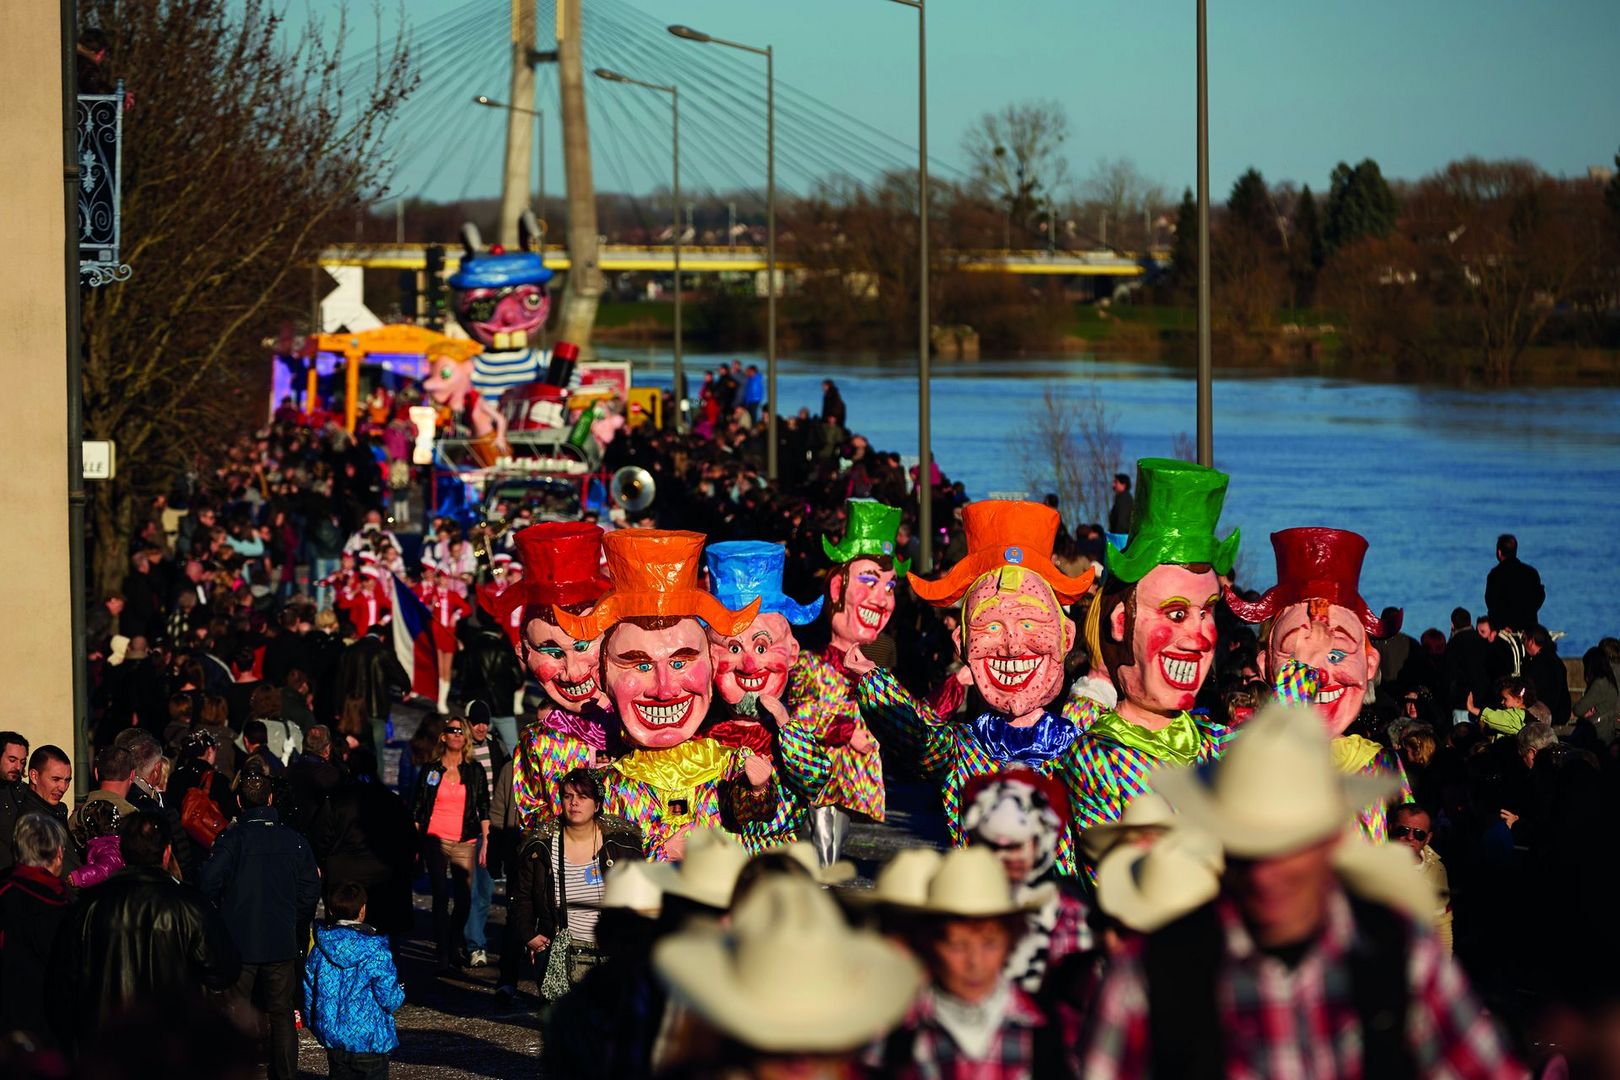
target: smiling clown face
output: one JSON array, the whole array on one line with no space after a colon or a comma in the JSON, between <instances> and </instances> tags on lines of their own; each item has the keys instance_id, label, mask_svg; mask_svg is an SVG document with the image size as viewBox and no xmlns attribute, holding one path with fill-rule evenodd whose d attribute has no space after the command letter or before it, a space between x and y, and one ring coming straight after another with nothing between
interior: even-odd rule
<instances>
[{"instance_id":1,"label":"smiling clown face","mask_svg":"<svg viewBox=\"0 0 1620 1080\"><path fill-rule=\"evenodd\" d=\"M747 693L780 699L784 696L792 668L801 650L786 617L774 612L761 614L739 635L722 635L711 627L707 629L715 675L715 684L723 700L732 705L738 704Z\"/></svg>"},{"instance_id":2,"label":"smiling clown face","mask_svg":"<svg viewBox=\"0 0 1620 1080\"><path fill-rule=\"evenodd\" d=\"M1014 719L1032 714L1057 695L1064 678L1063 658L1073 642L1074 625L1061 610L1050 586L1038 575L1013 565L982 575L963 598L962 615L966 638L965 659L977 687L991 708Z\"/></svg>"},{"instance_id":3,"label":"smiling clown face","mask_svg":"<svg viewBox=\"0 0 1620 1080\"><path fill-rule=\"evenodd\" d=\"M1338 737L1359 714L1369 685L1377 675L1379 660L1355 611L1323 600L1310 600L1284 608L1275 618L1263 658L1268 676L1273 676L1288 660L1297 660L1319 671L1321 680L1314 705L1330 736Z\"/></svg>"},{"instance_id":4,"label":"smiling clown face","mask_svg":"<svg viewBox=\"0 0 1620 1080\"><path fill-rule=\"evenodd\" d=\"M884 629L895 610L896 573L892 566L886 569L876 560L869 558L856 558L829 579L829 598L831 602L830 629L834 644L845 649L874 642Z\"/></svg>"},{"instance_id":5,"label":"smiling clown face","mask_svg":"<svg viewBox=\"0 0 1620 1080\"><path fill-rule=\"evenodd\" d=\"M668 629L650 630L631 622L622 622L609 631L603 650L603 672L608 691L629 742L643 749L664 749L684 743L696 733L708 710L714 688L708 638L698 619L685 617Z\"/></svg>"},{"instance_id":6,"label":"smiling clown face","mask_svg":"<svg viewBox=\"0 0 1620 1080\"><path fill-rule=\"evenodd\" d=\"M1169 716L1190 709L1213 663L1216 643L1215 608L1220 599L1220 585L1213 569L1198 571L1167 563L1154 568L1137 583L1134 590L1134 613L1129 629L1133 662L1115 673L1125 700L1140 709ZM1127 623L1123 601L1107 613L1107 630L1117 642L1126 639Z\"/></svg>"}]
</instances>

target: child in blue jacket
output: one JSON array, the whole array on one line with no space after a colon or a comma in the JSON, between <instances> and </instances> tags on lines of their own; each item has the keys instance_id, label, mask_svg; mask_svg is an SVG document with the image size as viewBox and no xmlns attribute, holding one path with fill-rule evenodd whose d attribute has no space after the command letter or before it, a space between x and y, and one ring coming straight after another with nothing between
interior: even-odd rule
<instances>
[{"instance_id":1,"label":"child in blue jacket","mask_svg":"<svg viewBox=\"0 0 1620 1080\"><path fill-rule=\"evenodd\" d=\"M386 937L364 923L367 896L363 885L347 883L336 886L326 903L328 924L315 927L315 942L306 962L304 982L305 1022L328 1053L329 1076L335 1080L387 1080L389 1055L398 1045L393 1014L406 1000Z\"/></svg>"}]
</instances>

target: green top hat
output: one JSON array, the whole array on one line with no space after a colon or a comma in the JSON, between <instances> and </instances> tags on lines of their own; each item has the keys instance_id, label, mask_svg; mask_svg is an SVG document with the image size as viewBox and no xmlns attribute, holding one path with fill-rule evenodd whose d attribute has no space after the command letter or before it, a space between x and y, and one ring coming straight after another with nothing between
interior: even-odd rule
<instances>
[{"instance_id":1,"label":"green top hat","mask_svg":"<svg viewBox=\"0 0 1620 1080\"><path fill-rule=\"evenodd\" d=\"M842 565L858 557L890 557L895 559L896 576L904 576L910 567L909 559L897 558L896 540L902 514L900 509L872 499L848 499L846 503L847 520L843 537L836 545L824 534L822 542L825 553L834 563Z\"/></svg>"},{"instance_id":2,"label":"green top hat","mask_svg":"<svg viewBox=\"0 0 1620 1080\"><path fill-rule=\"evenodd\" d=\"M1138 460L1137 485L1127 544L1123 551L1109 542L1106 553L1107 572L1127 582L1137 582L1155 567L1168 564L1211 564L1219 575L1231 572L1241 533L1235 528L1225 540L1217 539L1215 532L1229 480L1227 475L1211 468L1172 459L1148 458Z\"/></svg>"}]
</instances>

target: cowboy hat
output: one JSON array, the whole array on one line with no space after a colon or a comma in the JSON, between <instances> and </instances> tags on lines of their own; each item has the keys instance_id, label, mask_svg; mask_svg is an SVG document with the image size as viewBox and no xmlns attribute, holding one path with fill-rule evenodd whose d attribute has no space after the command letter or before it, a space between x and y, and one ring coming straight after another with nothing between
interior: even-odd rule
<instances>
[{"instance_id":1,"label":"cowboy hat","mask_svg":"<svg viewBox=\"0 0 1620 1080\"><path fill-rule=\"evenodd\" d=\"M657 917L662 908L663 891L659 886L652 871L656 865L638 859L621 861L611 867L606 876L602 895L596 906L600 909L624 909L649 917Z\"/></svg>"},{"instance_id":2,"label":"cowboy hat","mask_svg":"<svg viewBox=\"0 0 1620 1080\"><path fill-rule=\"evenodd\" d=\"M1055 887L1050 884L1036 886L1024 900L1015 899L1001 862L992 851L984 847L956 848L944 855L928 883L922 902L906 906L918 914L963 918L994 918L1041 908L1051 899Z\"/></svg>"},{"instance_id":3,"label":"cowboy hat","mask_svg":"<svg viewBox=\"0 0 1620 1080\"><path fill-rule=\"evenodd\" d=\"M684 857L680 863L667 862L648 864L649 880L667 896L675 896L722 912L729 908L738 878L750 856L732 835L714 827L692 828L687 835Z\"/></svg>"},{"instance_id":4,"label":"cowboy hat","mask_svg":"<svg viewBox=\"0 0 1620 1080\"><path fill-rule=\"evenodd\" d=\"M832 899L808 881L775 876L762 882L737 908L729 934L699 927L679 932L660 942L652 953L654 968L673 994L716 1030L750 1048L773 1053L842 1053L862 1047L898 1023L922 986L923 974L917 962L873 932L850 930Z\"/></svg>"},{"instance_id":5,"label":"cowboy hat","mask_svg":"<svg viewBox=\"0 0 1620 1080\"><path fill-rule=\"evenodd\" d=\"M1207 785L1192 766L1160 768L1150 774L1149 785L1176 806L1184 818L1214 835L1228 854L1242 858L1267 858L1295 852L1332 837L1352 821L1360 808L1394 795L1399 779L1388 775L1342 775L1334 766L1329 739L1306 706L1273 704L1260 711L1240 728L1224 757L1214 765Z\"/></svg>"},{"instance_id":6,"label":"cowboy hat","mask_svg":"<svg viewBox=\"0 0 1620 1080\"><path fill-rule=\"evenodd\" d=\"M1161 796L1152 792L1144 792L1130 801L1117 821L1096 825L1082 831L1079 840L1080 848L1085 857L1095 863L1115 848L1130 831L1142 829L1165 829L1177 823L1177 815L1168 802Z\"/></svg>"},{"instance_id":7,"label":"cowboy hat","mask_svg":"<svg viewBox=\"0 0 1620 1080\"><path fill-rule=\"evenodd\" d=\"M968 553L938 580L929 581L910 573L907 578L916 596L933 605L944 606L957 603L982 575L1007 566L1019 566L1036 574L1050 586L1061 604L1072 604L1087 593L1095 573L1089 569L1076 578L1061 573L1052 561L1053 548L1060 521L1058 511L1039 503L1007 500L981 500L964 508L963 521Z\"/></svg>"},{"instance_id":8,"label":"cowboy hat","mask_svg":"<svg viewBox=\"0 0 1620 1080\"><path fill-rule=\"evenodd\" d=\"M1347 829L1333 856L1333 867L1343 886L1356 896L1396 909L1427 925L1433 920L1438 898L1435 888L1404 845L1395 843L1375 844L1367 840L1358 827L1353 826Z\"/></svg>"},{"instance_id":9,"label":"cowboy hat","mask_svg":"<svg viewBox=\"0 0 1620 1080\"><path fill-rule=\"evenodd\" d=\"M856 870L853 864L846 860L840 860L826 867L821 866L813 847L808 841L794 840L764 849L759 855L777 854L788 857L808 872L812 880L822 885L834 885L846 883L856 877Z\"/></svg>"},{"instance_id":10,"label":"cowboy hat","mask_svg":"<svg viewBox=\"0 0 1620 1080\"><path fill-rule=\"evenodd\" d=\"M926 902L929 884L944 858L940 852L932 848L908 848L897 852L878 873L872 889L863 891L851 890L843 894L845 899L858 904L872 906L884 905L899 908L910 909Z\"/></svg>"},{"instance_id":11,"label":"cowboy hat","mask_svg":"<svg viewBox=\"0 0 1620 1080\"><path fill-rule=\"evenodd\" d=\"M1116 845L1097 865L1096 892L1099 909L1135 931L1150 933L1205 904L1217 896L1224 864L1219 847L1212 837L1193 828L1174 828L1150 847Z\"/></svg>"},{"instance_id":12,"label":"cowboy hat","mask_svg":"<svg viewBox=\"0 0 1620 1080\"><path fill-rule=\"evenodd\" d=\"M724 634L737 635L755 619L761 603L757 599L739 612L730 610L697 584L705 535L696 532L634 529L611 532L603 537L602 544L612 586L586 615L574 615L554 605L553 612L561 629L578 640L594 640L623 619L639 617L697 618Z\"/></svg>"}]
</instances>

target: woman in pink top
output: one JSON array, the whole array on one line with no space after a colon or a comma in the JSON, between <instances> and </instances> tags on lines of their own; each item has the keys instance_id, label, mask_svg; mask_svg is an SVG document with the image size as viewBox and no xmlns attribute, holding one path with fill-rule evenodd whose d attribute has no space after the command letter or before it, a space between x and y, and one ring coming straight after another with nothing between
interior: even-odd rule
<instances>
[{"instance_id":1,"label":"woman in pink top","mask_svg":"<svg viewBox=\"0 0 1620 1080\"><path fill-rule=\"evenodd\" d=\"M433 898L433 917L439 962L444 969L461 966L463 948L462 931L470 904L470 883L475 864L484 863L490 820L490 794L484 769L472 759L464 718L450 717L438 740L437 757L425 766L417 778L413 799L413 818L424 843L424 861L429 874Z\"/></svg>"}]
</instances>

